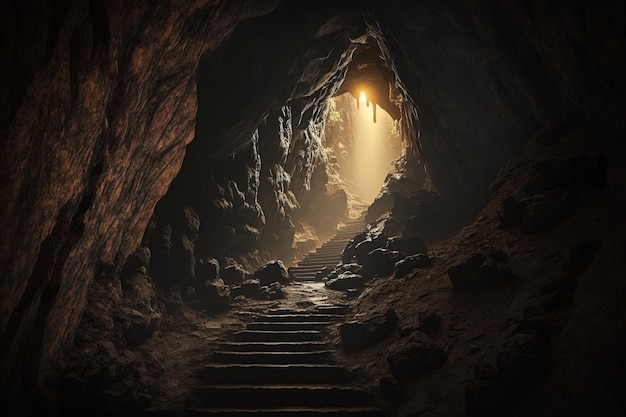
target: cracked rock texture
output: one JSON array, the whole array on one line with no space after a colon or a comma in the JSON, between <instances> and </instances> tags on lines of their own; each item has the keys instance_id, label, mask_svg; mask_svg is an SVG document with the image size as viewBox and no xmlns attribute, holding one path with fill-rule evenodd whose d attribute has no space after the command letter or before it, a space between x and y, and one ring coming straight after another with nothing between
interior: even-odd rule
<instances>
[{"instance_id":1,"label":"cracked rock texture","mask_svg":"<svg viewBox=\"0 0 626 417\"><path fill-rule=\"evenodd\" d=\"M619 1L513 2L507 0L448 2L293 2L273 0L123 2L122 0L4 1L0 7L0 197L0 389L3 405L20 410L29 407L35 389L72 343L87 302L88 288L102 264L118 273L128 256L142 243L144 231L157 229L187 251L206 258L218 249L249 250L259 239L280 240L290 235L290 215L298 203L303 207L325 192L322 148L323 104L339 87L355 48L367 32L376 39L405 104L399 111L406 141L423 160L429 191L437 191L459 225L479 210L488 198L488 186L507 159L531 137L548 144L575 127L595 132L585 140L592 146L603 146L607 151L607 184L618 198L624 194L624 93L623 5ZM590 325L582 311L576 311L564 337L595 353L599 348L579 334ZM173 222L183 205L193 209L199 220L197 235L186 226ZM597 255L615 263L612 250L602 247ZM598 307L577 297L579 309ZM612 328L609 322L600 334L604 338ZM577 364L575 358L562 358L563 363ZM601 291L586 280L583 287ZM169 250L164 238L158 250ZM580 386L565 394L574 397Z\"/></svg>"}]
</instances>

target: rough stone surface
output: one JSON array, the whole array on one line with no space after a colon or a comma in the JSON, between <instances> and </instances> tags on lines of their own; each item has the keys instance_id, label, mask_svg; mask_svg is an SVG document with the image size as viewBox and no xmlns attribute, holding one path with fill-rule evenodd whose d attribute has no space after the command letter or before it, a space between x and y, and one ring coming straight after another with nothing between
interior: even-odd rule
<instances>
[{"instance_id":1,"label":"rough stone surface","mask_svg":"<svg viewBox=\"0 0 626 417\"><path fill-rule=\"evenodd\" d=\"M220 276L227 285L232 286L236 285L240 285L244 282L246 275L246 271L241 265L237 264L227 266L221 271Z\"/></svg>"},{"instance_id":2,"label":"rough stone surface","mask_svg":"<svg viewBox=\"0 0 626 417\"><path fill-rule=\"evenodd\" d=\"M124 265L122 273L127 272L133 272L137 270L142 267L148 270L150 266L151 252L149 248L145 247L139 247L136 251L129 255L125 264Z\"/></svg>"},{"instance_id":3,"label":"rough stone surface","mask_svg":"<svg viewBox=\"0 0 626 417\"><path fill-rule=\"evenodd\" d=\"M219 261L213 258L209 258L205 259L198 259L195 264L195 277L199 282L203 283L207 281L213 281L219 278L222 278L220 272L220 266Z\"/></svg>"},{"instance_id":4,"label":"rough stone surface","mask_svg":"<svg viewBox=\"0 0 626 417\"><path fill-rule=\"evenodd\" d=\"M450 281L456 290L460 290L477 289L490 287L514 277L511 271L499 265L494 259L489 258L478 252L465 261L449 269L448 274Z\"/></svg>"},{"instance_id":5,"label":"rough stone surface","mask_svg":"<svg viewBox=\"0 0 626 417\"><path fill-rule=\"evenodd\" d=\"M424 268L430 265L433 261L424 253L419 253L416 255L412 255L405 258L401 260L396 262L394 268L395 269L394 276L396 278L402 278L406 276L415 270L420 268Z\"/></svg>"},{"instance_id":6,"label":"rough stone surface","mask_svg":"<svg viewBox=\"0 0 626 417\"><path fill-rule=\"evenodd\" d=\"M379 248L372 251L368 254L368 259L364 265L363 272L364 276L369 277L379 276L382 277L391 275L395 264L404 256L396 251L391 251L383 248Z\"/></svg>"},{"instance_id":7,"label":"rough stone surface","mask_svg":"<svg viewBox=\"0 0 626 417\"><path fill-rule=\"evenodd\" d=\"M350 289L363 287L365 281L361 275L348 272L343 272L335 278L330 279L326 281L325 286L330 289L341 291Z\"/></svg>"},{"instance_id":8,"label":"rough stone surface","mask_svg":"<svg viewBox=\"0 0 626 417\"><path fill-rule=\"evenodd\" d=\"M289 275L287 270L281 260L275 260L270 262L269 262L253 273L253 278L259 280L261 286L267 286L275 282L276 282L282 285L287 285L289 282Z\"/></svg>"},{"instance_id":9,"label":"rough stone surface","mask_svg":"<svg viewBox=\"0 0 626 417\"><path fill-rule=\"evenodd\" d=\"M408 237L406 238L397 236L388 240L387 245L387 249L402 252L408 255L413 255L422 253L425 254L427 253L427 248L425 244L422 239L416 236Z\"/></svg>"},{"instance_id":10,"label":"rough stone surface","mask_svg":"<svg viewBox=\"0 0 626 417\"><path fill-rule=\"evenodd\" d=\"M403 342L392 348L387 358L390 369L393 375L400 380L406 380L415 379L425 372L438 368L445 362L447 355L445 351L439 346L430 342L424 337L417 332L404 339Z\"/></svg>"},{"instance_id":11,"label":"rough stone surface","mask_svg":"<svg viewBox=\"0 0 626 417\"><path fill-rule=\"evenodd\" d=\"M401 403L404 398L404 387L402 383L398 380L392 377L387 376L380 378L379 383L379 387L382 398L393 403Z\"/></svg>"},{"instance_id":12,"label":"rough stone surface","mask_svg":"<svg viewBox=\"0 0 626 417\"><path fill-rule=\"evenodd\" d=\"M202 308L210 312L218 312L226 310L230 307L231 297L231 293L229 287L219 278L212 281L206 281L197 287L197 295L201 303Z\"/></svg>"},{"instance_id":13,"label":"rough stone surface","mask_svg":"<svg viewBox=\"0 0 626 417\"><path fill-rule=\"evenodd\" d=\"M343 348L347 351L354 351L366 348L375 344L384 339L392 333L398 321L398 317L393 309L391 309L384 313L374 313L365 319L360 319L341 324L339 328Z\"/></svg>"},{"instance_id":14,"label":"rough stone surface","mask_svg":"<svg viewBox=\"0 0 626 417\"><path fill-rule=\"evenodd\" d=\"M0 65L0 194L3 200L0 222L0 334L3 345L0 361L0 393L14 404L31 404L35 386L70 345L87 304L88 288L101 264L114 264L117 270L141 241L157 201L166 193L183 162L186 146L189 160L188 178L199 179L199 174L218 174L210 191L197 194L201 200L208 195L224 228L214 229L207 214L185 198L172 200L194 208L201 219L200 246L208 252L212 245L235 250L252 247L261 234L262 214L254 201L257 165L252 137L263 119L290 102L298 134L285 169L292 177L291 188L303 193L310 189L312 175L320 165L320 119L315 114L336 86L358 39L367 29L379 38L382 54L396 76L407 106L401 110L401 123L423 158L429 182L440 193L447 206L468 218L485 202L489 182L505 160L533 135L587 125L598 133L587 142L607 149L607 182L618 196L626 190L622 146L624 105L623 12L620 2L565 2L550 5L534 0L523 4L506 1L445 4L364 2L369 19L366 25L359 10L341 3L321 8L317 2L246 2L128 2L76 1L63 3L5 1L0 15L3 37ZM197 169L230 162L232 153L237 153L236 176L224 168ZM572 320L586 330L593 330L579 313ZM217 229L220 240L201 236ZM308 19L293 19L306 6ZM196 195L197 188L174 197ZM197 109L200 115L194 142ZM232 201L238 202L233 216Z\"/></svg>"},{"instance_id":15,"label":"rough stone surface","mask_svg":"<svg viewBox=\"0 0 626 417\"><path fill-rule=\"evenodd\" d=\"M428 335L432 335L438 332L441 324L441 318L437 312L433 310L423 310L419 312L418 320L419 318L419 330L424 333Z\"/></svg>"},{"instance_id":16,"label":"rough stone surface","mask_svg":"<svg viewBox=\"0 0 626 417\"><path fill-rule=\"evenodd\" d=\"M559 225L562 221L574 211L578 204L573 195L567 192L558 191L550 192L533 200L527 204L522 221L522 231L529 233L541 233L552 229Z\"/></svg>"}]
</instances>

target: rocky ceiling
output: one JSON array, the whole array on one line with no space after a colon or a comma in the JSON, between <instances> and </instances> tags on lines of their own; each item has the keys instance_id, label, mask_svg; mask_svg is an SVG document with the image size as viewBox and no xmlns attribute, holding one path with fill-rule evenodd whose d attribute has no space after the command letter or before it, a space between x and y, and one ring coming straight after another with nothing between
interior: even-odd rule
<instances>
[{"instance_id":1,"label":"rocky ceiling","mask_svg":"<svg viewBox=\"0 0 626 417\"><path fill-rule=\"evenodd\" d=\"M609 162L609 182L618 194L624 191L623 171L624 103L623 6L620 1L514 2L504 0L449 2L317 2L174 0L155 2L69 0L61 2L30 0L1 3L0 186L3 204L0 219L0 382L3 398L29 400L36 386L70 343L86 302L87 287L100 267L119 267L140 242L157 202L165 195L203 209L197 198L202 183L188 180L219 174L216 190L203 192L241 195L241 209L258 230L269 220L258 208L260 155L282 153L269 167L280 166L289 174L295 194L309 192L319 156L316 139L324 101L354 80L351 75L340 85L367 34L377 41L383 60L375 61L386 83L393 81L404 102L398 113L409 140L425 161L432 186L462 221L475 213L487 199L489 184L508 157L532 136L548 141L565 128L586 127L596 131L598 140L615 150ZM291 143L280 143L262 131L277 130L286 119L293 128ZM228 171L228 158L239 154L248 173L232 182L243 173ZM225 236L206 234L206 248ZM274 184L286 177L273 169ZM215 214L206 207L201 219ZM285 222L285 216L275 215L274 222ZM387 107L385 97L374 100Z\"/></svg>"}]
</instances>

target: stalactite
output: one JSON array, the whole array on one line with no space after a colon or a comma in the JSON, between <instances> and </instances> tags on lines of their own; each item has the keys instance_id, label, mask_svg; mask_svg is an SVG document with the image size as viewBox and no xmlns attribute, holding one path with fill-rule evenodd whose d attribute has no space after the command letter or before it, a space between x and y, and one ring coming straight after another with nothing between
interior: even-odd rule
<instances>
[{"instance_id":1,"label":"stalactite","mask_svg":"<svg viewBox=\"0 0 626 417\"><path fill-rule=\"evenodd\" d=\"M377 119L376 107L377 107L376 103L373 102L372 104L373 116L373 122L376 123Z\"/></svg>"}]
</instances>

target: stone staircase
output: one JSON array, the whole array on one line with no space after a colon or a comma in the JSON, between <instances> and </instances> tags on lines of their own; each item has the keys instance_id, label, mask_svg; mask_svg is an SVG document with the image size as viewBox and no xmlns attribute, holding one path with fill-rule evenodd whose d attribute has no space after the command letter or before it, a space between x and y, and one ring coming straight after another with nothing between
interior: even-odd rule
<instances>
[{"instance_id":1,"label":"stone staircase","mask_svg":"<svg viewBox=\"0 0 626 417\"><path fill-rule=\"evenodd\" d=\"M326 267L334 267L340 262L342 252L349 241L356 235L366 230L366 227L363 218L348 220L344 226L339 229L336 235L313 252L309 253L306 257L295 266L289 268L289 272L291 280L315 280L316 273Z\"/></svg>"},{"instance_id":2,"label":"stone staircase","mask_svg":"<svg viewBox=\"0 0 626 417\"><path fill-rule=\"evenodd\" d=\"M361 389L349 386L349 378L346 369L334 363L334 354L326 339L331 325L343 319L344 306L318 306L308 310L274 310L247 325L246 329L232 335L232 340L222 342L213 353L211 364L204 368L201 378L202 385L195 390L188 403L186 416L199 417L203 416L308 417L384 417L384 411L371 405L371 394Z\"/></svg>"}]
</instances>

